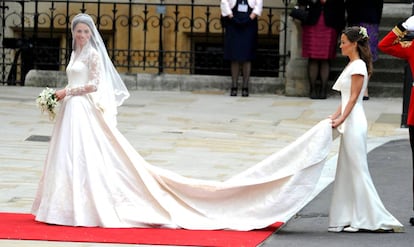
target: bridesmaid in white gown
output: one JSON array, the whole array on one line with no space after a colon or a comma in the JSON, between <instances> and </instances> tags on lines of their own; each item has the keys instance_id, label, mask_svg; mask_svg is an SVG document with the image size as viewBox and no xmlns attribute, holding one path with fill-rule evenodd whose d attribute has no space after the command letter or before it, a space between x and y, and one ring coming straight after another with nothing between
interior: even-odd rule
<instances>
[{"instance_id":1,"label":"bridesmaid in white gown","mask_svg":"<svg viewBox=\"0 0 414 247\"><path fill-rule=\"evenodd\" d=\"M36 220L53 224L77 226L124 227L163 227L197 229L223 229L246 230L263 228L276 222L286 222L312 199L312 194L317 186L324 163L330 151L332 140L332 128L330 119L323 120L290 145L241 173L225 181L210 181L188 178L148 164L133 148L116 127L116 109L129 96L128 92L113 65L91 17L85 14L79 14L72 19L73 52L67 68L68 82L67 87L56 92L61 105L52 134L48 152L32 211Z\"/></svg>"},{"instance_id":2,"label":"bridesmaid in white gown","mask_svg":"<svg viewBox=\"0 0 414 247\"><path fill-rule=\"evenodd\" d=\"M367 160L367 122L363 107L363 93L367 87L368 79L372 72L372 62L366 29L362 27L349 27L342 33L340 47L343 55L349 57L349 62L332 88L341 92L341 103L336 112L331 116L332 122L332 127L337 128L341 135L336 175L329 218L329 231L336 232L344 231L351 232L356 232L360 230L367 230L374 231L381 230L399 232L404 231L401 223L386 210L375 188L369 172Z\"/></svg>"}]
</instances>

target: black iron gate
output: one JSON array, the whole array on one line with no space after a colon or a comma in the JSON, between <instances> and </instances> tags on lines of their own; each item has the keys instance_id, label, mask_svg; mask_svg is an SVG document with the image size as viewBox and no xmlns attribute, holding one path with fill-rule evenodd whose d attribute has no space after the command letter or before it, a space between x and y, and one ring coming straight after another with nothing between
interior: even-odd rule
<instances>
[{"instance_id":1,"label":"black iron gate","mask_svg":"<svg viewBox=\"0 0 414 247\"><path fill-rule=\"evenodd\" d=\"M223 31L220 22L220 9L218 4L200 4L195 0L182 1L178 4L172 4L161 0L157 3L147 3L143 1L124 0L110 2L106 1L30 0L13 1L3 0L0 7L1 18L0 35L1 41L0 51L1 83L10 85L19 84L24 85L24 77L30 69L55 70L63 70L68 62L71 45L70 23L73 16L81 12L91 14L107 45L109 54L118 70L127 73L147 72L152 73L215 74L229 74L227 64L222 58ZM288 9L290 0L282 0L284 8L264 7L263 15L259 18L259 30L258 65L254 66L252 76L278 76L284 73L288 54L285 46L281 45L286 39L287 16L282 14Z\"/></svg>"}]
</instances>

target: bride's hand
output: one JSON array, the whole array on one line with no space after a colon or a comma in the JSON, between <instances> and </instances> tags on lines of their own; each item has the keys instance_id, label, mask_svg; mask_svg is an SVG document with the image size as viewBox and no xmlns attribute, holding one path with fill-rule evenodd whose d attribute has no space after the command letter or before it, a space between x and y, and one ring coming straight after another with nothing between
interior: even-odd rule
<instances>
[{"instance_id":1,"label":"bride's hand","mask_svg":"<svg viewBox=\"0 0 414 247\"><path fill-rule=\"evenodd\" d=\"M57 90L55 93L58 101L62 100L66 95L66 90L64 89L59 89L61 90Z\"/></svg>"}]
</instances>

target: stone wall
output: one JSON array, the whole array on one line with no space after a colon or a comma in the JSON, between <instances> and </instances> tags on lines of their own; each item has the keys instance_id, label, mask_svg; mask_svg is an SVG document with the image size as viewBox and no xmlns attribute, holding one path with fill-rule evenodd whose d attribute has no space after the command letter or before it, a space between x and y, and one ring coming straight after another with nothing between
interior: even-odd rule
<instances>
[{"instance_id":1,"label":"stone wall","mask_svg":"<svg viewBox=\"0 0 414 247\"><path fill-rule=\"evenodd\" d=\"M162 74L161 75L155 74L142 73L138 74L121 74L121 76L129 90L180 91L202 92L215 93L223 93L228 92L231 84L230 76L190 75ZM60 71L31 70L26 77L25 86L38 87L44 87L61 88L66 86L67 82L66 72ZM284 94L284 80L280 78L270 77L252 77L250 85L250 93L263 94Z\"/></svg>"}]
</instances>

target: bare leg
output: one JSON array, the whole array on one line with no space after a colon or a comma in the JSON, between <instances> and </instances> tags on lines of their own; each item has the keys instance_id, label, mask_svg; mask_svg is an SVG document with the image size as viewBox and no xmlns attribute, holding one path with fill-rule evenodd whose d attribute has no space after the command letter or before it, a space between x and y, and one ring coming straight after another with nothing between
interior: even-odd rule
<instances>
[{"instance_id":1,"label":"bare leg","mask_svg":"<svg viewBox=\"0 0 414 247\"><path fill-rule=\"evenodd\" d=\"M368 87L364 92L363 100L364 99L365 100L369 100Z\"/></svg>"}]
</instances>

